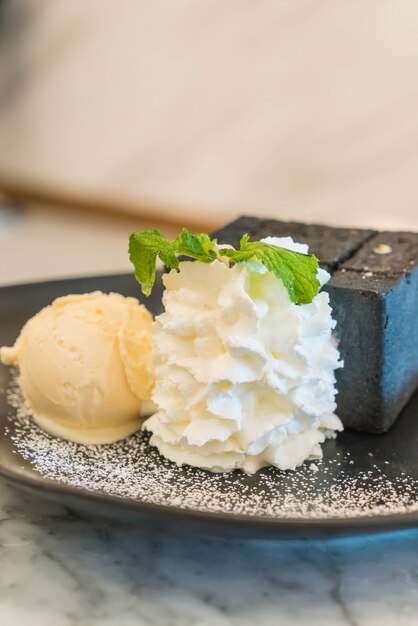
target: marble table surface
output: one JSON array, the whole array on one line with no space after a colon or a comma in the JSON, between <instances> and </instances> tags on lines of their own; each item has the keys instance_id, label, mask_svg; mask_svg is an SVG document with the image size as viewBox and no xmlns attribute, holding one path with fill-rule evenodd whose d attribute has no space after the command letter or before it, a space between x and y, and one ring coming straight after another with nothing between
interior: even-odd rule
<instances>
[{"instance_id":1,"label":"marble table surface","mask_svg":"<svg viewBox=\"0 0 418 626\"><path fill-rule=\"evenodd\" d=\"M108 522L90 520L61 506L33 498L0 483L0 623L10 626L111 626L192 626L310 625L379 626L415 626L418 622L418 532L413 531L370 538L342 539L326 541L277 541L233 540L161 534L146 534L139 528L115 526Z\"/></svg>"}]
</instances>

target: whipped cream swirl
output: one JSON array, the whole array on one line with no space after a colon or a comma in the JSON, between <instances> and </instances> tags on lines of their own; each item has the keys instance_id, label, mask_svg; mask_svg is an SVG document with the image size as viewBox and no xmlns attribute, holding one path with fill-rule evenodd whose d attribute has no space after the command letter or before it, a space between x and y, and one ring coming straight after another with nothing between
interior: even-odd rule
<instances>
[{"instance_id":1,"label":"whipped cream swirl","mask_svg":"<svg viewBox=\"0 0 418 626\"><path fill-rule=\"evenodd\" d=\"M322 457L321 443L343 427L335 413L335 368L342 366L332 331L335 326L327 293L321 292L308 304L298 306L292 303L282 281L258 262L240 263L232 267L220 260L208 265L197 262L182 262L179 274L173 270L164 276L165 292L163 298L165 310L154 322L154 352L156 380L152 399L160 409L143 424L152 433L151 442L165 456L180 465L187 464L218 472L240 469L250 474L267 465L273 465L281 469L294 469L307 459L317 459ZM308 254L308 247L287 237L263 239L268 243ZM322 286L330 277L326 271L319 269L318 276Z\"/></svg>"}]
</instances>

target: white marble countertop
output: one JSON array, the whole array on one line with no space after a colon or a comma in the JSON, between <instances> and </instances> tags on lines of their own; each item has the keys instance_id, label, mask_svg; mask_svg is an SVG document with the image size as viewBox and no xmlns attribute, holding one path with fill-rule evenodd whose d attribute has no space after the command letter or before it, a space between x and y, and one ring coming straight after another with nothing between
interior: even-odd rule
<instances>
[{"instance_id":1,"label":"white marble countertop","mask_svg":"<svg viewBox=\"0 0 418 626\"><path fill-rule=\"evenodd\" d=\"M60 506L29 497L0 482L0 625L11 626L197 626L284 626L288 624L316 626L416 626L418 622L418 531L380 537L313 542L272 541L236 541L185 536L147 535L138 528L114 526L106 522L91 521ZM75 273L82 269L84 273L123 271L129 267L125 250L127 224L102 223L100 229L88 220L40 212L4 219L0 226L0 282L22 281ZM65 231L68 239L60 241L60 253L55 252L57 235ZM28 265L21 253L22 248L33 261ZM72 241L77 241L77 259L72 254Z\"/></svg>"},{"instance_id":2,"label":"white marble countertop","mask_svg":"<svg viewBox=\"0 0 418 626\"><path fill-rule=\"evenodd\" d=\"M415 626L418 622L418 531L370 538L323 541L244 541L184 536L146 535L138 528L114 526L106 522L91 521L60 506L24 495L0 483L0 552L2 565L0 579L0 623L9 626L132 626L255 626L299 625L320 626Z\"/></svg>"}]
</instances>

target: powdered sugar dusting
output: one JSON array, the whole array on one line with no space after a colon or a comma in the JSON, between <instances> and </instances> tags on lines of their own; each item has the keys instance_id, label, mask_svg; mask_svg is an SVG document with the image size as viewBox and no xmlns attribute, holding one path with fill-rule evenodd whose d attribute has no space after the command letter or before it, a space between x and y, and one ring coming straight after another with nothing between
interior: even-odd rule
<instances>
[{"instance_id":1,"label":"powdered sugar dusting","mask_svg":"<svg viewBox=\"0 0 418 626\"><path fill-rule=\"evenodd\" d=\"M369 469L357 473L347 472L347 467L353 464L349 452L338 453L331 459L315 462L315 469L307 463L294 472L283 472L273 468L264 469L251 477L239 472L216 474L190 467L180 467L161 457L156 449L149 445L149 436L141 431L123 441L111 445L85 446L55 438L43 432L34 424L15 379L8 393L8 402L14 410L9 414L14 426L5 434L12 438L17 452L45 477L89 491L103 493L144 502L207 512L217 512L276 518L310 519L315 518L348 518L403 513L418 511L418 479L404 474L389 478L385 471L385 462L379 466L369 456Z\"/></svg>"}]
</instances>

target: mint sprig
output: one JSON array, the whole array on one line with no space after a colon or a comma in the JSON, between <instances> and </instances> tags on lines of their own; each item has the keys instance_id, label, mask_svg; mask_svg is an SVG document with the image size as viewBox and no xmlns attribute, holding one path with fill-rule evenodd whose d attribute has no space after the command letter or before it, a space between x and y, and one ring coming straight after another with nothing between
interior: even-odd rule
<instances>
[{"instance_id":1,"label":"mint sprig","mask_svg":"<svg viewBox=\"0 0 418 626\"><path fill-rule=\"evenodd\" d=\"M250 242L249 235L244 235L240 241L240 249L236 250L227 248L219 250L219 254L227 257L235 263L247 262L254 258L258 260L269 270L282 280L289 294L291 301L297 304L309 304L318 292L320 284L317 278L318 260L314 255L306 255L260 241Z\"/></svg>"},{"instance_id":2,"label":"mint sprig","mask_svg":"<svg viewBox=\"0 0 418 626\"><path fill-rule=\"evenodd\" d=\"M179 261L176 255L184 255L205 263L211 263L221 256L226 257L233 263L248 262L253 259L257 259L269 270L282 280L289 294L290 300L298 305L310 303L318 292L320 284L316 276L318 268L318 259L313 255L305 255L283 248L262 242L250 242L248 234L242 237L239 250L217 246L217 242L204 233L193 235L184 227L182 232L175 240L170 242L159 230L145 230L132 234L129 241L129 255L135 271L135 277L140 284L143 293L148 296L151 292L155 281L157 256L167 267L179 270Z\"/></svg>"},{"instance_id":3,"label":"mint sprig","mask_svg":"<svg viewBox=\"0 0 418 626\"><path fill-rule=\"evenodd\" d=\"M172 243L158 230L145 230L132 234L129 241L129 256L134 267L136 280L140 283L142 291L146 296L150 295L155 281L157 256L168 267L179 270L179 262L176 254L185 255L205 263L211 263L216 257L214 246L216 241L211 240L207 233L193 235L184 227L182 232Z\"/></svg>"}]
</instances>

